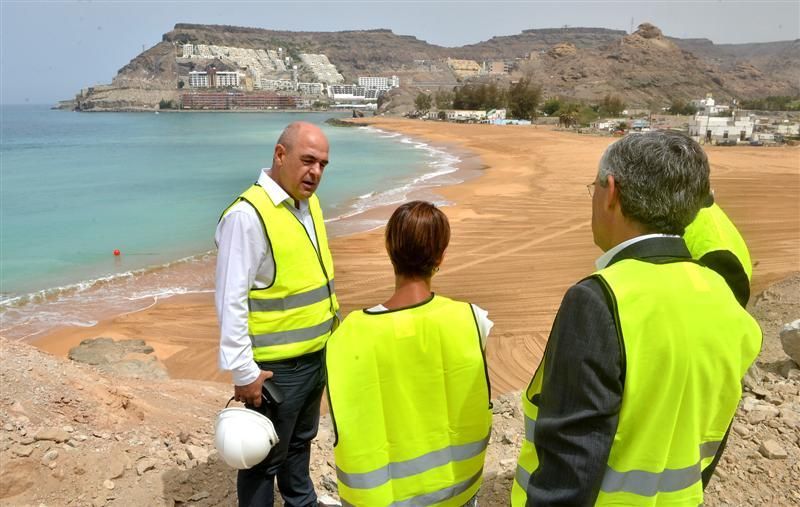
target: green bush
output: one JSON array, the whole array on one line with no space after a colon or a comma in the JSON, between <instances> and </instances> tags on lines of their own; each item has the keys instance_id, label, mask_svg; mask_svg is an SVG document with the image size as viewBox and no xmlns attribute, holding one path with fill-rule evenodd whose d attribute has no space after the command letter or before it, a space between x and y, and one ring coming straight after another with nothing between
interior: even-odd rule
<instances>
[{"instance_id":1,"label":"green bush","mask_svg":"<svg viewBox=\"0 0 800 507\"><path fill-rule=\"evenodd\" d=\"M178 108L174 101L172 100L161 99L159 103L159 109L178 109Z\"/></svg>"}]
</instances>

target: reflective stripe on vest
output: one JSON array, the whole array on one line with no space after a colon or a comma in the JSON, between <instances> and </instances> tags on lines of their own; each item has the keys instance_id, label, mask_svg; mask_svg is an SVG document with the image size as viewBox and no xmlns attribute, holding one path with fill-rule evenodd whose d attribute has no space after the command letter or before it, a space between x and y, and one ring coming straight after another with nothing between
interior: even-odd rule
<instances>
[{"instance_id":1,"label":"reflective stripe on vest","mask_svg":"<svg viewBox=\"0 0 800 507\"><path fill-rule=\"evenodd\" d=\"M400 462L394 462L373 471L361 473L346 473L337 466L337 477L341 483L351 488L365 489L378 487L392 479L398 479L419 474L446 464L452 461L459 461L471 458L485 452L489 438L488 436L482 440L462 445L446 447L412 459Z\"/></svg>"},{"instance_id":2,"label":"reflective stripe on vest","mask_svg":"<svg viewBox=\"0 0 800 507\"><path fill-rule=\"evenodd\" d=\"M317 351L323 348L337 320L338 305L333 286L333 266L326 235L323 218L317 197L313 195L307 200L316 235L318 250L314 245L304 226L283 203L275 206L264 189L254 184L238 198L250 204L256 211L260 219L275 262L275 272L272 285L265 288L252 288L248 295L248 325L255 361L272 361L295 357Z\"/></svg>"},{"instance_id":3,"label":"reflective stripe on vest","mask_svg":"<svg viewBox=\"0 0 800 507\"><path fill-rule=\"evenodd\" d=\"M749 251L741 235L729 218L717 204L712 204L711 206L703 208L699 211L694 221L687 227L683 237L694 259L699 259L711 252L725 250L730 252L736 257L746 273L748 280L752 279L752 264Z\"/></svg>"},{"instance_id":4,"label":"reflective stripe on vest","mask_svg":"<svg viewBox=\"0 0 800 507\"><path fill-rule=\"evenodd\" d=\"M738 304L723 280L708 269L691 262L655 264L627 258L593 275L612 295L617 329L622 332L626 365L626 375L619 421L596 504L690 504L697 505L703 503L702 472L714 457L736 409L741 393L741 379L760 350L760 330L757 323ZM524 506L527 499L526 489L530 476L539 466L533 437L539 408L532 402L540 391L545 366L543 361L523 396L526 432L512 488L512 506ZM697 385L698 379L716 379L713 386Z\"/></svg>"},{"instance_id":5,"label":"reflective stripe on vest","mask_svg":"<svg viewBox=\"0 0 800 507\"><path fill-rule=\"evenodd\" d=\"M412 308L376 313L352 312L329 340L326 353L329 402L337 440L334 447L339 495L344 505L442 505L462 506L475 494L480 486L485 453L491 430L491 411L489 407L489 388L477 324L470 305L436 295L429 300Z\"/></svg>"},{"instance_id":6,"label":"reflective stripe on vest","mask_svg":"<svg viewBox=\"0 0 800 507\"><path fill-rule=\"evenodd\" d=\"M413 497L405 500L392 502L390 507L414 507L431 505L439 503L449 499L457 497L463 493L470 490L476 483L481 480L483 469L482 469L468 479L452 486L446 487L439 490ZM345 500L341 500L342 506L353 507L357 505L349 503Z\"/></svg>"},{"instance_id":7,"label":"reflective stripe on vest","mask_svg":"<svg viewBox=\"0 0 800 507\"><path fill-rule=\"evenodd\" d=\"M618 472L607 466L601 486L601 491L608 493L625 492L641 496L651 497L661 492L673 492L688 488L702 480L702 461L714 457L722 441L712 441L701 444L699 449L700 459L693 465L680 469L666 469L658 473L639 470L632 470L624 472Z\"/></svg>"},{"instance_id":8,"label":"reflective stripe on vest","mask_svg":"<svg viewBox=\"0 0 800 507\"><path fill-rule=\"evenodd\" d=\"M637 495L650 497L660 492L672 492L687 488L701 480L701 467L702 461L715 456L721 441L713 441L700 444L700 460L693 465L682 469L666 469L659 473L636 470L624 472L618 472L607 466L601 485L601 491L608 493L625 492ZM536 421L525 416L525 442L530 446L534 446L533 435ZM515 482L521 487L528 484L531 473L518 464L515 475Z\"/></svg>"},{"instance_id":9,"label":"reflective stripe on vest","mask_svg":"<svg viewBox=\"0 0 800 507\"><path fill-rule=\"evenodd\" d=\"M329 332L332 328L334 323L334 317L322 323L305 328L270 333L251 336L251 341L255 347L268 347L276 345L292 344L307 341Z\"/></svg>"},{"instance_id":10,"label":"reflective stripe on vest","mask_svg":"<svg viewBox=\"0 0 800 507\"><path fill-rule=\"evenodd\" d=\"M541 391L545 362L544 356L527 389L522 392L522 404L525 429L525 439L523 440L511 492L511 504L515 507L524 507L527 500L526 490L530 475L538 466L538 458L534 444L534 434L538 412L538 407L529 400Z\"/></svg>"},{"instance_id":11,"label":"reflective stripe on vest","mask_svg":"<svg viewBox=\"0 0 800 507\"><path fill-rule=\"evenodd\" d=\"M334 293L334 282L332 279L330 283L309 291L281 298L269 299L248 299L248 302L250 311L282 311L309 305L326 300Z\"/></svg>"}]
</instances>

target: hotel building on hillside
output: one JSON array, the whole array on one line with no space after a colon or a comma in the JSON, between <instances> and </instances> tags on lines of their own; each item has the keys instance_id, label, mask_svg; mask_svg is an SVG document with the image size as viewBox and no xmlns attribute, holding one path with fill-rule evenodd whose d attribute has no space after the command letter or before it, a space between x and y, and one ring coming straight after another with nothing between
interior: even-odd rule
<instances>
[{"instance_id":1,"label":"hotel building on hillside","mask_svg":"<svg viewBox=\"0 0 800 507\"><path fill-rule=\"evenodd\" d=\"M358 86L360 86L369 89L390 90L388 89L399 87L400 82L397 76L386 77L364 76L358 76Z\"/></svg>"}]
</instances>

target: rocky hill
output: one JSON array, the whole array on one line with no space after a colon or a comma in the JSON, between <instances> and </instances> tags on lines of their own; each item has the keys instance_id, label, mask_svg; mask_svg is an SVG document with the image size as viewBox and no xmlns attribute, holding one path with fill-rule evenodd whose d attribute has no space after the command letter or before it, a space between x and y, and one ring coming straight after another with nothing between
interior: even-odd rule
<instances>
[{"instance_id":1,"label":"rocky hill","mask_svg":"<svg viewBox=\"0 0 800 507\"><path fill-rule=\"evenodd\" d=\"M503 83L528 75L543 85L546 94L594 101L610 93L618 94L630 104L644 106L653 102L668 103L671 98L700 98L710 91L718 98L755 98L770 95L800 95L800 41L791 41L757 44L718 45L703 39L680 39L664 36L658 28L646 23L632 34L601 28L528 29L517 35L497 37L475 44L452 48L433 45L412 36L397 35L385 29L333 32L295 32L215 25L177 24L173 30L163 35L162 41L138 56L120 70L110 86L86 90L77 98L82 110L152 109L161 99L176 100L180 72L184 71L177 62L182 45L188 43L251 49L283 48L289 56L297 57L301 53L325 54L349 83L361 75L399 75L403 88L413 95L418 90L450 89L462 80L447 67L447 58L467 59L479 62L503 60L512 67L511 73L490 76Z\"/></svg>"},{"instance_id":2,"label":"rocky hill","mask_svg":"<svg viewBox=\"0 0 800 507\"><path fill-rule=\"evenodd\" d=\"M70 353L71 360L54 357L22 343L0 340L0 504L11 506L43 505L96 506L236 506L235 471L222 462L213 446L213 420L230 396L230 387L220 383L165 379L159 363L149 355L153 350L140 340L116 342L109 339L87 340ZM745 392L730 434L728 446L706 494L706 505L798 505L800 496L796 486L800 481L800 368L783 350L787 349L800 360L800 274L773 285L753 299L748 309L758 320L764 333L763 351L745 380ZM481 506L506 507L525 428L517 392L494 398L493 424L479 500ZM311 472L317 492L327 505L338 505L332 449L333 433L329 418L323 417L318 438L312 444Z\"/></svg>"},{"instance_id":3,"label":"rocky hill","mask_svg":"<svg viewBox=\"0 0 800 507\"><path fill-rule=\"evenodd\" d=\"M562 43L568 43L580 49L595 49L617 41L626 35L625 31L600 28L576 27L567 27L558 29L535 29L525 30L516 35L494 37L486 41L457 48L451 50L453 57L485 60L523 58L534 52L542 52Z\"/></svg>"}]
</instances>

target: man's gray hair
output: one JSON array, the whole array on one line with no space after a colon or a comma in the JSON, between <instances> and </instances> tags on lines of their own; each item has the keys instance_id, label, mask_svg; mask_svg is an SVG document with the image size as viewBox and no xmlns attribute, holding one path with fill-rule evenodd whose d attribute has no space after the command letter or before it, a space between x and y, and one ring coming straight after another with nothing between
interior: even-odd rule
<instances>
[{"instance_id":1,"label":"man's gray hair","mask_svg":"<svg viewBox=\"0 0 800 507\"><path fill-rule=\"evenodd\" d=\"M710 192L708 159L699 144L683 134L670 131L655 131L639 134L629 134L607 148L600 161L598 177L599 184L605 187L608 182L608 175L613 175L619 194L623 215L643 225L649 232L682 235L687 225L691 223Z\"/></svg>"}]
</instances>

